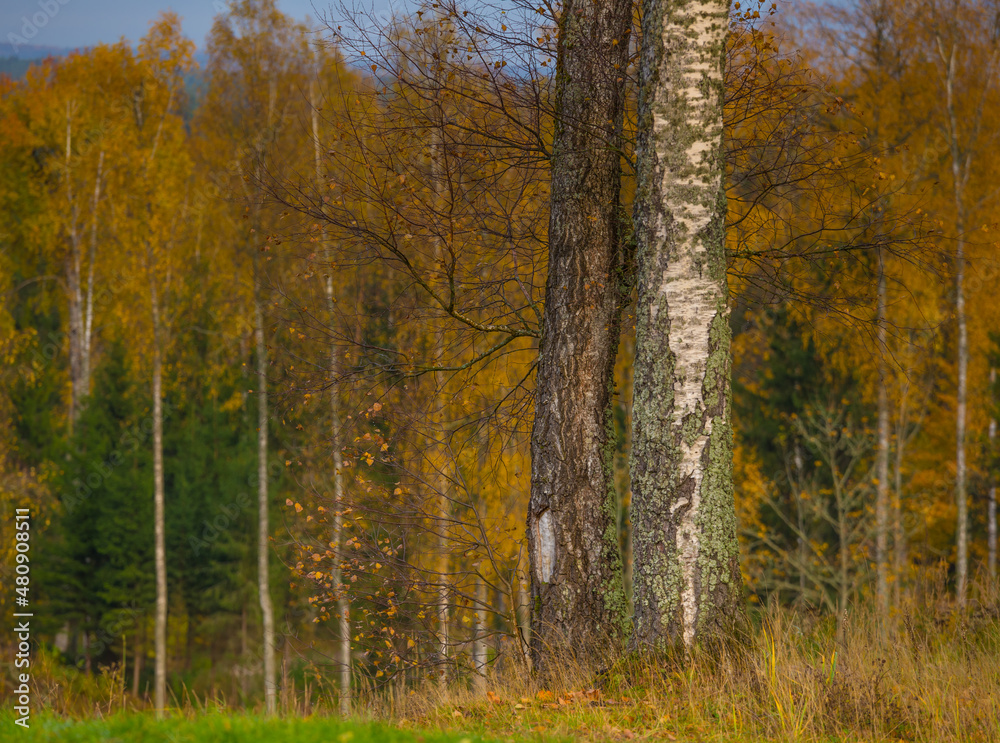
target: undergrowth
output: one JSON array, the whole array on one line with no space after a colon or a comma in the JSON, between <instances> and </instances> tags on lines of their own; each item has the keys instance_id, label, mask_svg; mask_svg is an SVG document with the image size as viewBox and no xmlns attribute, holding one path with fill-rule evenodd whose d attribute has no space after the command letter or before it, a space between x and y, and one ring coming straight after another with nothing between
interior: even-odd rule
<instances>
[{"instance_id":1,"label":"undergrowth","mask_svg":"<svg viewBox=\"0 0 1000 743\"><path fill-rule=\"evenodd\" d=\"M756 612L747 644L737 651L676 657L628 655L616 658L557 658L544 678L528 669L519 653L501 654L484 679L456 678L448 686L433 681L387 684L356 692L355 716L359 720L379 720L421 735L432 729L444 730L456 740L468 735L504 741L545 739L723 741L917 741L931 743L1000 741L1000 603L994 593L959 612L942 592L926 592L884 617L858 606L846 617L839 642L835 619L810 612L773 607ZM88 677L42 653L33 670L37 690L35 714L44 713L52 719L115 719L148 709L148 703L129 695L116 667ZM317 671L313 685L288 685L281 698L285 718L332 718L336 706L331 683ZM244 714L248 708L182 690L174 694L172 716L191 719Z\"/></svg>"}]
</instances>

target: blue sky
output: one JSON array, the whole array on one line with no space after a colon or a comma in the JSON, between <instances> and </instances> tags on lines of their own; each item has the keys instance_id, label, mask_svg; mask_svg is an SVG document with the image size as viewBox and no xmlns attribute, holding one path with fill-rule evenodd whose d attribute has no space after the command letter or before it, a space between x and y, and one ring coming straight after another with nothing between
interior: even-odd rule
<instances>
[{"instance_id":1,"label":"blue sky","mask_svg":"<svg viewBox=\"0 0 1000 743\"><path fill-rule=\"evenodd\" d=\"M214 17L223 6L224 0L0 0L0 56L14 55L16 45L25 44L58 48L88 46L103 42L112 43L123 37L134 43L145 34L151 21L163 10L172 10L180 15L186 33L201 49ZM279 7L287 14L299 20L332 14L335 18L339 0L278 0ZM400 7L404 0L348 0L347 4L386 13L393 7Z\"/></svg>"}]
</instances>

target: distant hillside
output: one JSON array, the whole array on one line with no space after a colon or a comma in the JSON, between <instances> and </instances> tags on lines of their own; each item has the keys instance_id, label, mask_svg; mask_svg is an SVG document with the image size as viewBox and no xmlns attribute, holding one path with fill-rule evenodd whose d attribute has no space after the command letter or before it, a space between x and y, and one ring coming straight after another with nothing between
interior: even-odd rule
<instances>
[{"instance_id":1,"label":"distant hillside","mask_svg":"<svg viewBox=\"0 0 1000 743\"><path fill-rule=\"evenodd\" d=\"M83 51L87 48L77 48L31 45L23 45L16 48L3 44L0 48L0 52L5 52L9 50L14 53L7 56L0 56L0 75L6 75L14 79L19 79L23 77L30 66L49 57L64 57L74 51Z\"/></svg>"},{"instance_id":2,"label":"distant hillside","mask_svg":"<svg viewBox=\"0 0 1000 743\"><path fill-rule=\"evenodd\" d=\"M183 115L188 119L201 101L207 84L204 67L205 62L201 60L199 69L184 74L183 78L188 99ZM19 80L23 78L30 67L41 62L45 57L26 59L15 57L0 57L0 77L5 75L15 80ZM68 53L73 50L62 50ZM64 55L50 55L54 56L66 56Z\"/></svg>"},{"instance_id":3,"label":"distant hillside","mask_svg":"<svg viewBox=\"0 0 1000 743\"><path fill-rule=\"evenodd\" d=\"M15 48L13 45L0 45L0 53L4 53L9 58L24 60L38 60L46 58L50 56L60 57L65 56L76 49L75 47L59 47L36 45L20 45Z\"/></svg>"},{"instance_id":4,"label":"distant hillside","mask_svg":"<svg viewBox=\"0 0 1000 743\"><path fill-rule=\"evenodd\" d=\"M22 59L14 57L4 57L0 59L0 75L5 75L15 79L19 79L23 77L29 67L38 60L34 60Z\"/></svg>"}]
</instances>

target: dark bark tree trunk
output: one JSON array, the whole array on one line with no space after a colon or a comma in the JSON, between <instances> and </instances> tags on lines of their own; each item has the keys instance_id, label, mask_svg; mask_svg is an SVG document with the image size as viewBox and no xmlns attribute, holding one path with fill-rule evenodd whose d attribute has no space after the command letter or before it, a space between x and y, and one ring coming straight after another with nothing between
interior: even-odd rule
<instances>
[{"instance_id":1,"label":"dark bark tree trunk","mask_svg":"<svg viewBox=\"0 0 1000 743\"><path fill-rule=\"evenodd\" d=\"M728 25L728 0L643 0L636 218L638 253L638 293L633 405L632 508L634 569L635 645L662 649L683 642L684 648L728 637L742 617L742 595L732 477L732 431L730 419L731 336L727 303L723 139L723 58Z\"/></svg>"},{"instance_id":2,"label":"dark bark tree trunk","mask_svg":"<svg viewBox=\"0 0 1000 743\"><path fill-rule=\"evenodd\" d=\"M545 671L544 657L568 648L584 654L627 633L628 617L616 525L610 440L613 435L611 412L614 362L619 340L620 314L627 294L620 206L620 143L631 4L622 0L570 0L565 3L559 25L556 119L552 156L548 272L531 447L532 479L527 529L531 570L533 621L531 644L536 666Z\"/></svg>"}]
</instances>

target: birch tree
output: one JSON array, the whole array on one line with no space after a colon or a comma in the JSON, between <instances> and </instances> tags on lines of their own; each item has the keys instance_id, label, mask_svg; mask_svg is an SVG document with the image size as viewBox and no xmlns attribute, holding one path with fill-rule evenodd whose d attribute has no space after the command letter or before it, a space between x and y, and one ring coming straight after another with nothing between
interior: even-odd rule
<instances>
[{"instance_id":1,"label":"birch tree","mask_svg":"<svg viewBox=\"0 0 1000 743\"><path fill-rule=\"evenodd\" d=\"M340 564L342 560L344 492L344 466L342 450L344 443L341 431L343 426L339 387L336 382L341 370L340 350L337 344L330 343L330 374L332 379L329 388L330 422L330 446L332 455L334 516L331 542L334 551L332 583L340 589L337 598L338 627L337 632L337 659L340 685L339 708L342 716L348 716L351 706L351 662L350 607L346 593L342 588L342 578ZM310 85L311 123L314 148L315 177L317 190L321 192L326 181L323 171L322 142L320 132L319 103L315 85ZM324 277L324 293L331 326L335 326L338 317L336 311L337 295L332 267ZM320 242L326 242L326 229L320 226Z\"/></svg>"},{"instance_id":2,"label":"birch tree","mask_svg":"<svg viewBox=\"0 0 1000 743\"><path fill-rule=\"evenodd\" d=\"M990 475L987 508L987 570L990 580L995 583L997 579L997 493L995 469L995 463L990 468ZM989 445L988 450L991 456L995 456L995 452L997 428L995 391L996 387L996 368L991 365L989 378L990 382L992 408L989 421L988 434Z\"/></svg>"},{"instance_id":3,"label":"birch tree","mask_svg":"<svg viewBox=\"0 0 1000 743\"><path fill-rule=\"evenodd\" d=\"M277 708L274 610L270 593L269 487L268 478L269 436L268 337L265 308L268 292L264 270L270 258L264 236L268 227L261 184L265 170L276 159L285 131L285 120L294 101L300 101L306 62L305 28L294 23L278 10L273 0L243 0L232 5L228 14L217 19L210 36L209 47L212 70L212 86L208 100L203 106L202 121L220 143L220 170L225 173L224 191L240 196L247 225L244 244L235 251L235 269L249 279L249 296L256 361L257 430L258 470L257 586L262 625L262 666L266 711L273 715Z\"/></svg>"},{"instance_id":4,"label":"birch tree","mask_svg":"<svg viewBox=\"0 0 1000 743\"><path fill-rule=\"evenodd\" d=\"M661 648L682 642L685 648L729 634L741 615L741 583L732 479L732 441L730 387L731 354L724 237L726 214L723 150L723 58L728 26L728 2L721 0L644 0L642 19L636 213L638 280L632 462L634 557L634 645Z\"/></svg>"},{"instance_id":5,"label":"birch tree","mask_svg":"<svg viewBox=\"0 0 1000 743\"><path fill-rule=\"evenodd\" d=\"M978 159L988 151L988 132L985 111L987 101L996 90L1000 64L1000 28L993 21L991 8L985 3L971 2L966 5L951 3L940 6L932 3L930 17L933 36L929 45L943 99L942 117L938 125L945 140L953 206L954 270L954 303L957 334L957 371L955 497L957 509L956 542L956 600L963 607L967 599L969 564L969 528L967 428L969 345L966 287L970 241L968 231L973 215L992 194L987 193L976 198L970 191L970 182ZM986 55L977 59L975 52Z\"/></svg>"},{"instance_id":6,"label":"birch tree","mask_svg":"<svg viewBox=\"0 0 1000 743\"><path fill-rule=\"evenodd\" d=\"M116 139L117 150L111 154L115 165L115 179L108 191L126 195L113 228L119 241L128 248L134 259L135 292L149 311L140 322L149 328L149 342L145 349L151 367L154 524L154 563L156 590L154 642L154 706L159 716L166 709L168 589L165 516L166 500L163 453L164 425L164 351L168 342L170 278L177 265L177 237L182 223L184 185L190 174L190 162L185 154L186 134L178 110L182 95L182 73L192 65L193 44L180 35L180 19L169 12L156 21L139 45L133 76L133 93L127 122Z\"/></svg>"}]
</instances>

